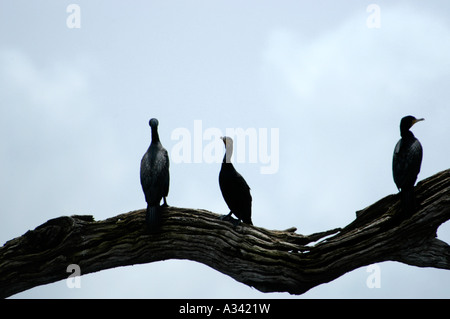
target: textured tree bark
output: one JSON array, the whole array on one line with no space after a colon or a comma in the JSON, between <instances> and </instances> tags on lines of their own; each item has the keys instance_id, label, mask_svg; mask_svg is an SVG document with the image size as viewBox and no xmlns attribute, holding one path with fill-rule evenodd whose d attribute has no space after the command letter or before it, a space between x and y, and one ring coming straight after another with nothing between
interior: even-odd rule
<instances>
[{"instance_id":1,"label":"textured tree bark","mask_svg":"<svg viewBox=\"0 0 450 319\"><path fill-rule=\"evenodd\" d=\"M19 237L9 241L0 248L0 297L4 298L36 286L68 278L67 266L75 263L81 268L81 275L116 267L172 259L188 259L205 264L245 284L264 292L287 292L293 294L302 294L314 286L331 281L356 268L378 262L392 260L420 267L432 267L450 269L450 246L436 238L437 228L450 218L450 170L446 170L418 183L415 190L420 207L414 215L407 218L399 217L399 195L390 195L356 213L356 219L345 227L308 235L297 234L295 228L279 231L241 224L235 227L229 222L220 220L218 215L204 210L170 207L165 210L160 232L151 235L147 232L145 224L145 210L138 210L123 214L102 221L94 221L92 216L66 216L52 219Z\"/></svg>"}]
</instances>

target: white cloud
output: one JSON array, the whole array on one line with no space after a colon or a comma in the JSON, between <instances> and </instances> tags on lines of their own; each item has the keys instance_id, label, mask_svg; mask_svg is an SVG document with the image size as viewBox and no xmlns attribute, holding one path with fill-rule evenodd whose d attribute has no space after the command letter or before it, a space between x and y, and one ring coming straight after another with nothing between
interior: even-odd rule
<instances>
[{"instance_id":1,"label":"white cloud","mask_svg":"<svg viewBox=\"0 0 450 319\"><path fill-rule=\"evenodd\" d=\"M450 49L450 42L448 38L449 26L443 21L412 8L400 7L383 7L382 14L383 25L381 29L368 29L359 14L314 39L309 39L295 31L287 29L275 29L270 33L264 57L267 64L291 89L300 100L324 100L334 95L336 101L345 100L346 106L343 111L362 107L361 103L377 95L386 93L404 98L406 93L440 77L448 74L450 67L447 56ZM332 106L321 105L329 111Z\"/></svg>"},{"instance_id":2,"label":"white cloud","mask_svg":"<svg viewBox=\"0 0 450 319\"><path fill-rule=\"evenodd\" d=\"M56 121L62 116L67 115L74 116L83 112L89 112L91 105L86 105L88 101L83 99L85 93L89 85L87 77L83 72L78 63L72 63L68 61L54 61L51 65L44 67L37 67L35 62L26 54L20 50L12 49L4 49L0 51L0 57L2 80L5 86L18 90L27 98L29 108L35 108L26 111L33 111L44 116L49 116L54 117ZM27 103L21 106L27 109Z\"/></svg>"},{"instance_id":3,"label":"white cloud","mask_svg":"<svg viewBox=\"0 0 450 319\"><path fill-rule=\"evenodd\" d=\"M1 155L0 164L4 170L0 186L4 196L3 207L12 213L11 216L1 215L2 225L7 226L1 233L3 242L19 235L29 229L33 228L51 218L65 214L96 212L109 209L119 198L111 196L114 187L101 187L106 183L112 185L117 185L129 168L123 163L128 159L118 156L119 151L115 140L116 136L113 125L106 116L101 115L105 110L103 104L97 104L89 89L92 85L89 81L88 61L59 60L47 65L40 64L21 50L13 49L1 49L0 54L0 81L2 88L0 96L4 104L0 110L0 134L5 137L0 142ZM104 197L117 199L110 201L104 201Z\"/></svg>"}]
</instances>

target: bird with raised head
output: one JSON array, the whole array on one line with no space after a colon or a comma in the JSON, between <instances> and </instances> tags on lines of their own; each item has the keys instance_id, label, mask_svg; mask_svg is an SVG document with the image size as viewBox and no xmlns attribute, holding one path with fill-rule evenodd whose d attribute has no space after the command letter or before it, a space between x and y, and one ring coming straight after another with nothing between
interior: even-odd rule
<instances>
[{"instance_id":1,"label":"bird with raised head","mask_svg":"<svg viewBox=\"0 0 450 319\"><path fill-rule=\"evenodd\" d=\"M250 192L250 188L245 180L236 170L231 162L231 158L233 151L233 140L229 137L221 137L221 138L225 145L225 153L219 175L219 185L224 199L230 210L230 214L220 217L224 220L230 220L232 219L231 215L233 214L239 219L234 223L236 226L240 219L245 223L252 225L251 214L252 198Z\"/></svg>"},{"instance_id":2,"label":"bird with raised head","mask_svg":"<svg viewBox=\"0 0 450 319\"><path fill-rule=\"evenodd\" d=\"M394 181L400 193L403 214L407 216L411 215L416 209L416 202L414 192L414 186L420 171L423 154L422 145L410 130L411 127L416 123L424 120L423 118L417 119L413 116L409 115L402 118L400 124L400 132L401 138L396 145L394 150L392 168Z\"/></svg>"},{"instance_id":3,"label":"bird with raised head","mask_svg":"<svg viewBox=\"0 0 450 319\"><path fill-rule=\"evenodd\" d=\"M147 204L146 218L146 222L150 231L153 232L157 230L160 225L161 213L160 203L163 198L163 206L168 206L166 200L169 190L169 159L167 150L161 144L158 132L158 127L159 123L157 119L153 118L148 121L151 129L151 143L148 149L142 158L140 168L140 180Z\"/></svg>"}]
</instances>

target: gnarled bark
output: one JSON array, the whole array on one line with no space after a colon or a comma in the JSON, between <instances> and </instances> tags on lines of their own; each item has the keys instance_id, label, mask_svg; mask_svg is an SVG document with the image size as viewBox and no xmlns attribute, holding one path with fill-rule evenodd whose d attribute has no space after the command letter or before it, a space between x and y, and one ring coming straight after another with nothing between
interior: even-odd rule
<instances>
[{"instance_id":1,"label":"gnarled bark","mask_svg":"<svg viewBox=\"0 0 450 319\"><path fill-rule=\"evenodd\" d=\"M416 266L450 269L450 246L435 237L437 228L450 218L450 170L446 170L418 183L415 191L420 207L414 215L406 219L397 218L400 207L398 195L390 195L357 213L356 219L345 227L308 235L295 234L295 228L279 231L241 224L235 227L229 222L220 220L217 214L203 210L170 207L165 210L160 232L153 234L148 233L145 226L145 210L138 210L123 214L102 221L94 221L92 216L66 216L52 219L19 237L9 241L0 249L0 297L7 297L36 286L67 278L67 266L71 264L79 265L82 275L114 267L172 259L187 259L203 263L243 283L264 292L288 292L292 294L301 294L313 287L330 281L356 268L378 262L392 260Z\"/></svg>"}]
</instances>

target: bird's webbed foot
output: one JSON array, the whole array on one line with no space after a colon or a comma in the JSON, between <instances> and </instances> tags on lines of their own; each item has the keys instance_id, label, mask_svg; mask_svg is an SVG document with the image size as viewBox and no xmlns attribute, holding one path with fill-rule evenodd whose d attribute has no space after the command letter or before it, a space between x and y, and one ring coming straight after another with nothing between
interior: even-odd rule
<instances>
[{"instance_id":1,"label":"bird's webbed foot","mask_svg":"<svg viewBox=\"0 0 450 319\"><path fill-rule=\"evenodd\" d=\"M222 215L218 218L221 220L225 221L229 221L232 219L231 215L232 213L230 211L230 213L226 215Z\"/></svg>"},{"instance_id":2,"label":"bird's webbed foot","mask_svg":"<svg viewBox=\"0 0 450 319\"><path fill-rule=\"evenodd\" d=\"M169 207L169 205L168 205L165 197L163 197L163 205L162 203L161 207Z\"/></svg>"},{"instance_id":3,"label":"bird's webbed foot","mask_svg":"<svg viewBox=\"0 0 450 319\"><path fill-rule=\"evenodd\" d=\"M227 215L223 215L218 218L221 220L228 221L232 223L235 228L239 223L241 221L238 219L236 219L231 216L232 214L232 212L231 212Z\"/></svg>"}]
</instances>

